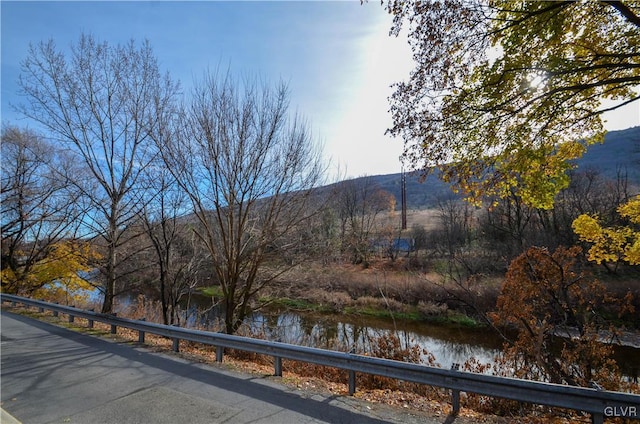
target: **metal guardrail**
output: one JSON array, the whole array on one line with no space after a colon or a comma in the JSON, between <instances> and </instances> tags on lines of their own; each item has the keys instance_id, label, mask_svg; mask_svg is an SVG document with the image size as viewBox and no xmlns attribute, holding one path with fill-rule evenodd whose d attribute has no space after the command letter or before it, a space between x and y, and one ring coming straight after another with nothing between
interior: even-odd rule
<instances>
[{"instance_id":1,"label":"metal guardrail","mask_svg":"<svg viewBox=\"0 0 640 424\"><path fill-rule=\"evenodd\" d=\"M178 352L180 339L216 347L216 361L222 362L225 348L236 349L274 357L274 375L282 376L282 358L347 370L349 374L349 395L356 392L356 372L376 375L448 389L452 391L453 414L457 414L460 407L460 392L467 392L494 397L591 413L592 423L603 423L605 417L622 417L640 420L640 395L635 394L609 391L465 372L452 369L450 370L360 355L224 334L184 328L123 318L108 314L104 314L12 295L0 294L0 302L11 302L53 311L54 315L67 314L70 323L77 317L86 319L90 328L97 321L111 325L111 333L115 334L118 326L139 331L139 342L144 342L145 333L151 333L173 339L173 350Z\"/></svg>"}]
</instances>

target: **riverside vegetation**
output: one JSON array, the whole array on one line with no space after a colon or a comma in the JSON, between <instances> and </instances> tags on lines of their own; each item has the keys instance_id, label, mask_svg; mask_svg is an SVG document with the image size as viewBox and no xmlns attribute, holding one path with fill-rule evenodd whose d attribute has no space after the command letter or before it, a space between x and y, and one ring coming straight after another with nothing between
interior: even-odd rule
<instances>
[{"instance_id":1,"label":"riverside vegetation","mask_svg":"<svg viewBox=\"0 0 640 424\"><path fill-rule=\"evenodd\" d=\"M356 397L374 403L384 404L407 411L432 417L446 417L450 412L450 393L445 390L374 376L358 374ZM457 421L464 422L508 423L515 417L522 423L563 423L590 422L589 416L580 416L574 412L532 405L528 406L509 401L462 393L462 410ZM348 377L346 372L336 369L284 360L282 382L300 390L347 395ZM428 352L392 333L376 338L370 350L361 353L378 357L437 366L435 359ZM15 306L12 311L24 314L98 336L111 338L120 342L135 343L138 339L137 332L119 328L117 336L110 334L110 327L96 322L93 329L88 329L78 318L73 325L61 317L56 318L49 312L41 313ZM235 350L226 350L224 367L255 374L264 378L273 373L273 358ZM127 308L119 310L119 315L134 319L144 318L148 320L161 321L162 309L159 302L140 297L138 301L133 303ZM213 348L182 341L179 354L186 359L214 364L216 354ZM475 372L494 372L501 375L508 375L504 357L494 364L482 363L473 358L461 365L463 370ZM173 354L171 340L147 334L145 345L152 350ZM628 381L623 388L636 393L640 387ZM252 337L265 337L259 333L247 333L248 328L242 328L239 333ZM334 341L333 348L345 351L349 348ZM202 329L213 330L216 328L196 326Z\"/></svg>"}]
</instances>

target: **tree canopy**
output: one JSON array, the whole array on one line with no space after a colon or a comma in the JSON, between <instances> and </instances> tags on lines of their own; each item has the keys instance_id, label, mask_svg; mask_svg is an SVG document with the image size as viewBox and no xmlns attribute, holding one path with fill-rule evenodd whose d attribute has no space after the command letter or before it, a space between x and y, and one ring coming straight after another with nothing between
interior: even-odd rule
<instances>
[{"instance_id":1,"label":"tree canopy","mask_svg":"<svg viewBox=\"0 0 640 424\"><path fill-rule=\"evenodd\" d=\"M627 220L626 225L603 226L598 216L583 214L574 220L572 227L581 240L591 244L588 254L588 259L599 264L605 262L626 262L632 265L640 265L640 195L621 205L617 209L620 216Z\"/></svg>"},{"instance_id":2,"label":"tree canopy","mask_svg":"<svg viewBox=\"0 0 640 424\"><path fill-rule=\"evenodd\" d=\"M417 169L439 168L443 179L475 201L485 196L519 195L529 205L551 209L555 193L568 186L571 161L581 156L589 144L601 141L605 133L601 113L640 99L640 3L636 1L565 2L457 0L421 2L391 1L387 7L394 16L393 35L406 26L415 64L408 80L397 84L391 99L392 127L389 134L403 137L405 142L404 161ZM613 106L604 106L603 100L614 100Z\"/></svg>"},{"instance_id":3,"label":"tree canopy","mask_svg":"<svg viewBox=\"0 0 640 424\"><path fill-rule=\"evenodd\" d=\"M67 304L74 304L87 300L93 287L85 277L92 269L92 263L101 258L89 242L67 240L52 245L50 254L34 266L32 278L34 284L39 288L34 293L34 297L58 301Z\"/></svg>"},{"instance_id":4,"label":"tree canopy","mask_svg":"<svg viewBox=\"0 0 640 424\"><path fill-rule=\"evenodd\" d=\"M68 156L56 146L33 131L10 126L3 126L0 136L2 158L0 200L1 244L0 278L3 292L29 295L47 282L34 276L37 266L48 258L54 250L54 246L66 239L74 237L82 220L83 210L78 194L68 183L75 170Z\"/></svg>"}]
</instances>

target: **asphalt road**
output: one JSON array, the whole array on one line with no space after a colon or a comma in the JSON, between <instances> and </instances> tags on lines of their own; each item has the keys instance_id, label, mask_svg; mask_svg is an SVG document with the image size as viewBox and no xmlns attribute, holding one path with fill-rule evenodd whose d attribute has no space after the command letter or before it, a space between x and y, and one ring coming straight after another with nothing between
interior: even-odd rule
<instances>
[{"instance_id":1,"label":"asphalt road","mask_svg":"<svg viewBox=\"0 0 640 424\"><path fill-rule=\"evenodd\" d=\"M123 344L75 332L3 310L1 317L1 350L0 384L2 408L23 424L40 423L116 424L133 423L173 424L180 423L272 423L276 424L335 423L353 423L362 424L447 422L446 417L429 419L380 405L369 404L354 398L305 392L278 383L277 379L232 372L219 366L193 363L174 356L151 352L143 347Z\"/></svg>"}]
</instances>

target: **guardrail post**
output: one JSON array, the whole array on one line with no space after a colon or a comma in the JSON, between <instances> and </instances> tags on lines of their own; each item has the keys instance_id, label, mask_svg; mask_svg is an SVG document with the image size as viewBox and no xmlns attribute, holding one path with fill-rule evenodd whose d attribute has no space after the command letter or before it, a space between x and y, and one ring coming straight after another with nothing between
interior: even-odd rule
<instances>
[{"instance_id":1,"label":"guardrail post","mask_svg":"<svg viewBox=\"0 0 640 424\"><path fill-rule=\"evenodd\" d=\"M452 390L452 410L451 414L454 416L458 416L460 409L460 391L458 390Z\"/></svg>"},{"instance_id":2,"label":"guardrail post","mask_svg":"<svg viewBox=\"0 0 640 424\"><path fill-rule=\"evenodd\" d=\"M69 314L68 317L68 321L69 323L73 323L74 322L74 318L75 318L73 314ZM70 306L73 307L75 307L75 305Z\"/></svg>"},{"instance_id":3,"label":"guardrail post","mask_svg":"<svg viewBox=\"0 0 640 424\"><path fill-rule=\"evenodd\" d=\"M117 326L115 324L111 324L111 328L110 333L112 334L116 334L117 332ZM111 314L115 317L117 316L117 313L115 313Z\"/></svg>"},{"instance_id":4,"label":"guardrail post","mask_svg":"<svg viewBox=\"0 0 640 424\"><path fill-rule=\"evenodd\" d=\"M349 370L348 383L348 392L350 396L354 395L354 394L356 390L356 375L355 371L351 370Z\"/></svg>"},{"instance_id":5,"label":"guardrail post","mask_svg":"<svg viewBox=\"0 0 640 424\"><path fill-rule=\"evenodd\" d=\"M87 319L88 324L88 328L93 328L94 326L94 320L92 319ZM94 312L94 309L89 310L92 312Z\"/></svg>"},{"instance_id":6,"label":"guardrail post","mask_svg":"<svg viewBox=\"0 0 640 424\"><path fill-rule=\"evenodd\" d=\"M348 394L351 396L355 394L356 388L356 376L355 371L349 369L348 374ZM355 354L356 351L355 346L350 349L349 354Z\"/></svg>"},{"instance_id":7,"label":"guardrail post","mask_svg":"<svg viewBox=\"0 0 640 424\"><path fill-rule=\"evenodd\" d=\"M53 317L58 317L59 314L57 310L54 310L53 313ZM55 302L56 306L58 303L59 302Z\"/></svg>"},{"instance_id":8,"label":"guardrail post","mask_svg":"<svg viewBox=\"0 0 640 424\"><path fill-rule=\"evenodd\" d=\"M173 338L173 346L172 348L174 352L179 352L179 345L180 339L178 338ZM177 327L179 325L174 324L173 326Z\"/></svg>"},{"instance_id":9,"label":"guardrail post","mask_svg":"<svg viewBox=\"0 0 640 424\"><path fill-rule=\"evenodd\" d=\"M39 307L38 309L39 313L44 313L44 309L43 307Z\"/></svg>"},{"instance_id":10,"label":"guardrail post","mask_svg":"<svg viewBox=\"0 0 640 424\"><path fill-rule=\"evenodd\" d=\"M275 370L274 375L278 377L282 377L282 358L280 357L274 357L274 366Z\"/></svg>"},{"instance_id":11,"label":"guardrail post","mask_svg":"<svg viewBox=\"0 0 640 424\"><path fill-rule=\"evenodd\" d=\"M144 343L145 341L145 331L141 330L139 330L138 339L138 343ZM141 321L146 321L146 318L141 318Z\"/></svg>"},{"instance_id":12,"label":"guardrail post","mask_svg":"<svg viewBox=\"0 0 640 424\"><path fill-rule=\"evenodd\" d=\"M592 424L603 424L604 420L603 414L601 413L592 413L591 418Z\"/></svg>"},{"instance_id":13,"label":"guardrail post","mask_svg":"<svg viewBox=\"0 0 640 424\"><path fill-rule=\"evenodd\" d=\"M223 361L224 347L222 346L216 346L216 360L218 363L222 363Z\"/></svg>"},{"instance_id":14,"label":"guardrail post","mask_svg":"<svg viewBox=\"0 0 640 424\"><path fill-rule=\"evenodd\" d=\"M460 408L460 391L458 390L452 389L451 393L452 395L452 413L451 411L452 416L456 416L459 414ZM458 371L460 367L460 363L452 363L451 370Z\"/></svg>"}]
</instances>

